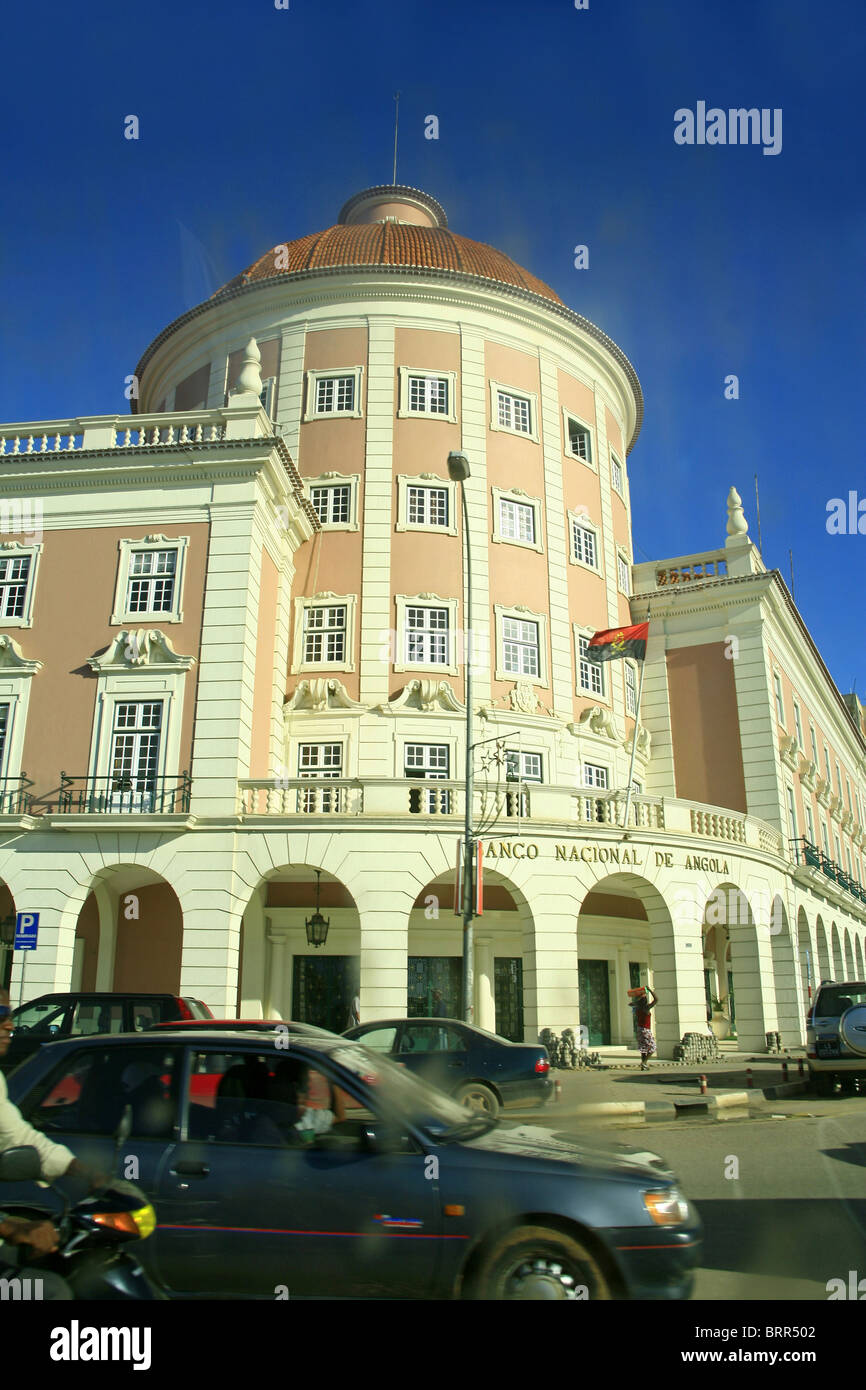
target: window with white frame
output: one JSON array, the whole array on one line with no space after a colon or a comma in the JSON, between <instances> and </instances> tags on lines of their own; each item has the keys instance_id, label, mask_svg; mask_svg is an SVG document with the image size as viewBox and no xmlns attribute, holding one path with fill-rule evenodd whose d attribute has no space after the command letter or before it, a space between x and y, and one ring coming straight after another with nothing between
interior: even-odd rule
<instances>
[{"instance_id":1,"label":"window with white frame","mask_svg":"<svg viewBox=\"0 0 866 1390\"><path fill-rule=\"evenodd\" d=\"M515 390L508 384L491 380L489 381L490 397L490 427L493 432L502 431L539 441L538 428L538 398L536 393L527 391Z\"/></svg>"},{"instance_id":2,"label":"window with white frame","mask_svg":"<svg viewBox=\"0 0 866 1390\"><path fill-rule=\"evenodd\" d=\"M835 861L838 865L842 866L842 860L840 840L838 835L834 833L835 857Z\"/></svg>"},{"instance_id":3,"label":"window with white frame","mask_svg":"<svg viewBox=\"0 0 866 1390\"><path fill-rule=\"evenodd\" d=\"M782 686L781 678L778 672L774 672L774 683L776 704L777 718L780 725L785 726L785 713Z\"/></svg>"},{"instance_id":4,"label":"window with white frame","mask_svg":"<svg viewBox=\"0 0 866 1390\"><path fill-rule=\"evenodd\" d=\"M810 737L812 753L812 759L817 767L819 763L819 756L817 744L815 726L810 723Z\"/></svg>"},{"instance_id":5,"label":"window with white frame","mask_svg":"<svg viewBox=\"0 0 866 1390\"><path fill-rule=\"evenodd\" d=\"M276 392L276 379L272 377L264 380L262 390L260 394L260 402L269 418L273 418Z\"/></svg>"},{"instance_id":6,"label":"window with white frame","mask_svg":"<svg viewBox=\"0 0 866 1390\"><path fill-rule=\"evenodd\" d=\"M801 712L799 705L795 699L793 705L796 733L798 745L802 751L804 748L803 731L802 727Z\"/></svg>"},{"instance_id":7,"label":"window with white frame","mask_svg":"<svg viewBox=\"0 0 866 1390\"><path fill-rule=\"evenodd\" d=\"M617 568L619 589L626 595L630 594L631 580L631 568L627 559L620 553L617 554Z\"/></svg>"},{"instance_id":8,"label":"window with white frame","mask_svg":"<svg viewBox=\"0 0 866 1390\"><path fill-rule=\"evenodd\" d=\"M811 806L806 799L804 806L806 822L807 835L810 842L814 845L815 841L814 818Z\"/></svg>"},{"instance_id":9,"label":"window with white frame","mask_svg":"<svg viewBox=\"0 0 866 1390\"><path fill-rule=\"evenodd\" d=\"M343 745L339 742L300 744L298 750L298 777L305 781L329 781L341 778L343 771ZM298 790L298 811L304 814L329 814L340 810L341 788L311 787Z\"/></svg>"},{"instance_id":10,"label":"window with white frame","mask_svg":"<svg viewBox=\"0 0 866 1390\"><path fill-rule=\"evenodd\" d=\"M312 504L322 524L336 526L349 525L352 514L352 488L350 484L311 486L310 495Z\"/></svg>"},{"instance_id":11,"label":"window with white frame","mask_svg":"<svg viewBox=\"0 0 866 1390\"><path fill-rule=\"evenodd\" d=\"M31 572L32 558L30 554L0 555L0 617L4 620L11 618L21 619L25 616L28 585Z\"/></svg>"},{"instance_id":12,"label":"window with white frame","mask_svg":"<svg viewBox=\"0 0 866 1390\"><path fill-rule=\"evenodd\" d=\"M0 706L0 776L5 775L6 761L6 751L7 735L9 724L10 707L9 703L2 703Z\"/></svg>"},{"instance_id":13,"label":"window with white frame","mask_svg":"<svg viewBox=\"0 0 866 1390\"><path fill-rule=\"evenodd\" d=\"M361 417L361 379L362 367L338 369L316 369L307 371L307 388L305 420L339 417Z\"/></svg>"},{"instance_id":14,"label":"window with white frame","mask_svg":"<svg viewBox=\"0 0 866 1390\"><path fill-rule=\"evenodd\" d=\"M345 605L314 605L304 609L304 633L303 660L305 664L341 663L346 659L347 609Z\"/></svg>"},{"instance_id":15,"label":"window with white frame","mask_svg":"<svg viewBox=\"0 0 866 1390\"><path fill-rule=\"evenodd\" d=\"M173 612L177 565L177 550L173 547L163 549L132 550L130 557L126 609L131 616L146 613L164 614Z\"/></svg>"},{"instance_id":16,"label":"window with white frame","mask_svg":"<svg viewBox=\"0 0 866 1390\"><path fill-rule=\"evenodd\" d=\"M623 470L622 465L618 458L611 452L610 458L611 462L611 479L613 488L622 496L624 491L623 482Z\"/></svg>"},{"instance_id":17,"label":"window with white frame","mask_svg":"<svg viewBox=\"0 0 866 1390\"><path fill-rule=\"evenodd\" d=\"M828 789L832 791L832 778L829 751L825 744L824 752L825 756L826 780Z\"/></svg>"},{"instance_id":18,"label":"window with white frame","mask_svg":"<svg viewBox=\"0 0 866 1390\"><path fill-rule=\"evenodd\" d=\"M566 423L567 450L571 455L589 464L593 463L591 432L589 428L577 419L566 413L565 419Z\"/></svg>"},{"instance_id":19,"label":"window with white frame","mask_svg":"<svg viewBox=\"0 0 866 1390\"><path fill-rule=\"evenodd\" d=\"M581 517L571 517L572 560L593 569L598 569L598 552L597 535L595 529L586 523L585 519Z\"/></svg>"},{"instance_id":20,"label":"window with white frame","mask_svg":"<svg viewBox=\"0 0 866 1390\"><path fill-rule=\"evenodd\" d=\"M826 824L822 818L820 825L823 848L825 855L829 858L829 844L827 828Z\"/></svg>"},{"instance_id":21,"label":"window with white frame","mask_svg":"<svg viewBox=\"0 0 866 1390\"><path fill-rule=\"evenodd\" d=\"M789 819L789 828L792 841L798 840L798 830L795 800L795 795L792 787L789 784L786 788Z\"/></svg>"},{"instance_id":22,"label":"window with white frame","mask_svg":"<svg viewBox=\"0 0 866 1390\"><path fill-rule=\"evenodd\" d=\"M509 617L503 617L501 638L502 642L503 668L509 675L535 677L540 676L539 626L537 622L521 620Z\"/></svg>"},{"instance_id":23,"label":"window with white frame","mask_svg":"<svg viewBox=\"0 0 866 1390\"><path fill-rule=\"evenodd\" d=\"M853 809L851 794L851 786L850 781L846 775L847 806L848 805L849 812L853 813Z\"/></svg>"},{"instance_id":24,"label":"window with white frame","mask_svg":"<svg viewBox=\"0 0 866 1390\"><path fill-rule=\"evenodd\" d=\"M631 716L637 716L637 678L635 668L628 663L624 663L624 668L626 713Z\"/></svg>"},{"instance_id":25,"label":"window with white frame","mask_svg":"<svg viewBox=\"0 0 866 1390\"><path fill-rule=\"evenodd\" d=\"M410 484L406 490L406 517L409 526L449 528L449 489L445 486L437 486Z\"/></svg>"},{"instance_id":26,"label":"window with white frame","mask_svg":"<svg viewBox=\"0 0 866 1390\"><path fill-rule=\"evenodd\" d=\"M181 606L185 563L190 537L167 537L163 535L152 535L139 540L123 539L119 542L119 560L113 612L110 620L112 624L151 619L178 624L184 619Z\"/></svg>"},{"instance_id":27,"label":"window with white frame","mask_svg":"<svg viewBox=\"0 0 866 1390\"><path fill-rule=\"evenodd\" d=\"M534 545L536 537L536 518L534 505L499 496L499 531L502 539L521 541Z\"/></svg>"},{"instance_id":28,"label":"window with white frame","mask_svg":"<svg viewBox=\"0 0 866 1390\"><path fill-rule=\"evenodd\" d=\"M602 665L587 660L586 653L590 639L588 635L580 635L578 639L579 645L579 653L578 657L579 675L578 684L581 692L603 696L605 691L604 682L604 669Z\"/></svg>"},{"instance_id":29,"label":"window with white frame","mask_svg":"<svg viewBox=\"0 0 866 1390\"><path fill-rule=\"evenodd\" d=\"M406 610L405 643L405 660L408 665L435 666L449 666L450 641L449 612L447 607L434 607L407 605Z\"/></svg>"},{"instance_id":30,"label":"window with white frame","mask_svg":"<svg viewBox=\"0 0 866 1390\"><path fill-rule=\"evenodd\" d=\"M583 762L583 783L584 787L607 791L609 784L609 778L608 769L604 766ZM603 821L604 817L603 805L592 798L585 798L585 819Z\"/></svg>"},{"instance_id":31,"label":"window with white frame","mask_svg":"<svg viewBox=\"0 0 866 1390\"><path fill-rule=\"evenodd\" d=\"M450 773L450 750L448 744L407 743L404 747L404 777L415 780L434 781L448 780ZM410 812L414 814L449 814L451 810L451 790L447 788L441 790L414 788L410 791Z\"/></svg>"},{"instance_id":32,"label":"window with white frame","mask_svg":"<svg viewBox=\"0 0 866 1390\"><path fill-rule=\"evenodd\" d=\"M160 746L163 718L163 701L119 701L115 704L110 757L109 804L112 810L152 810L156 801Z\"/></svg>"},{"instance_id":33,"label":"window with white frame","mask_svg":"<svg viewBox=\"0 0 866 1390\"><path fill-rule=\"evenodd\" d=\"M528 783L540 784L542 780L542 754L515 750L506 750L506 782L520 784L517 788L506 790L504 810L507 816L527 817L530 812L529 792L523 786Z\"/></svg>"},{"instance_id":34,"label":"window with white frame","mask_svg":"<svg viewBox=\"0 0 866 1390\"><path fill-rule=\"evenodd\" d=\"M398 417L414 416L456 422L456 372L437 370L425 371L421 369L401 366L399 370L399 402Z\"/></svg>"},{"instance_id":35,"label":"window with white frame","mask_svg":"<svg viewBox=\"0 0 866 1390\"><path fill-rule=\"evenodd\" d=\"M849 878L854 879L854 871L853 867L852 854L850 846L846 846L846 850Z\"/></svg>"}]
</instances>

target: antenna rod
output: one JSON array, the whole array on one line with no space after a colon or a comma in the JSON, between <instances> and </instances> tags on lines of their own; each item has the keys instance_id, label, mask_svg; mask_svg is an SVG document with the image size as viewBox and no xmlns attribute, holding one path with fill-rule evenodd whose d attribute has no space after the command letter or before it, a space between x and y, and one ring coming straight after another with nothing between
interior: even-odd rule
<instances>
[{"instance_id":1,"label":"antenna rod","mask_svg":"<svg viewBox=\"0 0 866 1390\"><path fill-rule=\"evenodd\" d=\"M758 485L758 476L756 472L755 477L756 509L757 513L758 541L759 554L763 560L763 553L761 529L759 496Z\"/></svg>"},{"instance_id":2,"label":"antenna rod","mask_svg":"<svg viewBox=\"0 0 866 1390\"><path fill-rule=\"evenodd\" d=\"M400 91L394 94L395 106L395 119L394 152L392 185L396 185L397 157L397 149L398 127Z\"/></svg>"}]
</instances>

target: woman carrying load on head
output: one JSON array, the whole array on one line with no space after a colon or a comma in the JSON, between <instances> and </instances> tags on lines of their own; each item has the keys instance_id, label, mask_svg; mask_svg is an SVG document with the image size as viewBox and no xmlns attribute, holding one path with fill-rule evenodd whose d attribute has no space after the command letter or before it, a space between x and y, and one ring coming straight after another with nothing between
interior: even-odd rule
<instances>
[{"instance_id":1,"label":"woman carrying load on head","mask_svg":"<svg viewBox=\"0 0 866 1390\"><path fill-rule=\"evenodd\" d=\"M655 1053L656 1049L655 1039L651 1030L651 1010L656 1006L657 997L652 988L648 986L630 1000L631 1006L634 1012L638 1046L641 1057L641 1070L649 1070L649 1057ZM652 996L652 1001L648 999L648 994Z\"/></svg>"}]
</instances>

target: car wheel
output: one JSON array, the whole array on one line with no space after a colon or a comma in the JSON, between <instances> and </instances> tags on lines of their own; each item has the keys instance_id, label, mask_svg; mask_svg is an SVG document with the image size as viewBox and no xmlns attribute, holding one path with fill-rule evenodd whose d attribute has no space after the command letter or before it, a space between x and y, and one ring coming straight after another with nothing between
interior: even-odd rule
<instances>
[{"instance_id":1,"label":"car wheel","mask_svg":"<svg viewBox=\"0 0 866 1390\"><path fill-rule=\"evenodd\" d=\"M497 1097L489 1087L480 1083L468 1083L460 1087L455 1094L455 1099L461 1104L468 1109L485 1113L494 1119L498 1114L500 1107Z\"/></svg>"},{"instance_id":2,"label":"car wheel","mask_svg":"<svg viewBox=\"0 0 866 1390\"><path fill-rule=\"evenodd\" d=\"M612 1297L609 1283L594 1256L574 1238L552 1228L527 1226L516 1228L498 1240L484 1258L474 1281L474 1298L484 1300L572 1300L583 1299L608 1300Z\"/></svg>"},{"instance_id":3,"label":"car wheel","mask_svg":"<svg viewBox=\"0 0 866 1390\"><path fill-rule=\"evenodd\" d=\"M818 1096L825 1097L833 1095L835 1091L835 1074L825 1072L813 1073L816 1091Z\"/></svg>"}]
</instances>

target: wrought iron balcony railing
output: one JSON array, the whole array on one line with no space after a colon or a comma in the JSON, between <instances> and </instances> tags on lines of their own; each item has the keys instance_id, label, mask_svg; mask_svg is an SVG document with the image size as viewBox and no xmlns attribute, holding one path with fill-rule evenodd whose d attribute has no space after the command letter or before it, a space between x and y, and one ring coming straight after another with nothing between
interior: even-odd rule
<instances>
[{"instance_id":1,"label":"wrought iron balcony railing","mask_svg":"<svg viewBox=\"0 0 866 1390\"><path fill-rule=\"evenodd\" d=\"M189 813L192 781L188 772L176 776L130 777L107 776L99 778L72 775L61 772L61 786L55 804L47 803L49 809L68 814L145 814L156 815Z\"/></svg>"},{"instance_id":2,"label":"wrought iron balcony railing","mask_svg":"<svg viewBox=\"0 0 866 1390\"><path fill-rule=\"evenodd\" d=\"M839 864L805 836L793 841L797 862L818 870L825 876L861 902L866 903L866 888Z\"/></svg>"},{"instance_id":3,"label":"wrought iron balcony railing","mask_svg":"<svg viewBox=\"0 0 866 1390\"><path fill-rule=\"evenodd\" d=\"M27 789L35 784L23 773L17 777L8 777L0 779L0 814L9 815L29 814L32 798Z\"/></svg>"}]
</instances>

